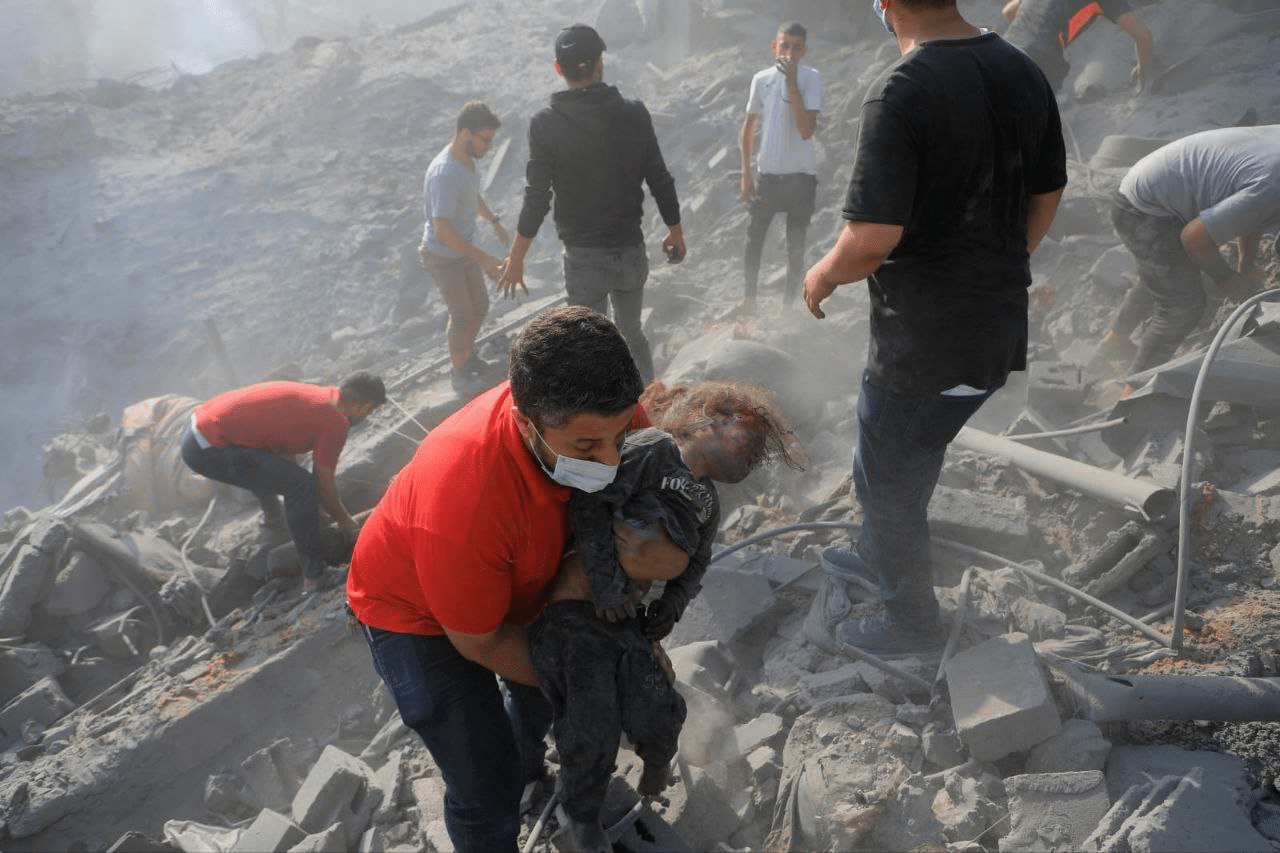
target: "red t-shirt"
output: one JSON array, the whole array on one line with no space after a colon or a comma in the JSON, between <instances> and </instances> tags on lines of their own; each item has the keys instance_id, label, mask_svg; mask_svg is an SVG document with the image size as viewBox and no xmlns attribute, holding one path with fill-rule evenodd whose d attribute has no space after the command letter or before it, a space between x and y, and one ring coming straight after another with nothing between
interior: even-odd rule
<instances>
[{"instance_id":1,"label":"red t-shirt","mask_svg":"<svg viewBox=\"0 0 1280 853\"><path fill-rule=\"evenodd\" d=\"M469 403L430 432L407 465L397 475L362 529L351 560L347 584L348 602L362 623L398 633L442 635L442 625L469 634L487 634L503 623L532 624L546 603L548 585L555 575L570 534L567 501L572 490L553 482L535 461L517 427L508 382L504 382ZM630 427L647 418L639 408Z\"/></svg>"},{"instance_id":2,"label":"red t-shirt","mask_svg":"<svg viewBox=\"0 0 1280 853\"><path fill-rule=\"evenodd\" d=\"M304 382L261 382L221 394L196 407L196 428L213 447L225 447L229 444L293 456L310 451L312 464L329 468L338 467L338 460L351 425L338 407L338 388L312 385Z\"/></svg>"},{"instance_id":3,"label":"red t-shirt","mask_svg":"<svg viewBox=\"0 0 1280 853\"><path fill-rule=\"evenodd\" d=\"M221 394L197 407L195 411L197 429L212 446L219 447L230 445L255 448L273 453L295 455L312 451L314 466L335 469L347 437L350 425L338 405L339 391L337 387L285 381L271 381L248 386Z\"/></svg>"}]
</instances>

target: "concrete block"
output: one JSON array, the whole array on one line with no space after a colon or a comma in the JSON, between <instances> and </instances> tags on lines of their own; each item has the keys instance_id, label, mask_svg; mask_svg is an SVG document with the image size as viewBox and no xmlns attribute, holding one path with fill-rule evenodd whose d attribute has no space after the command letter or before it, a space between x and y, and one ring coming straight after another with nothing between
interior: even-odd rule
<instances>
[{"instance_id":1,"label":"concrete block","mask_svg":"<svg viewBox=\"0 0 1280 853\"><path fill-rule=\"evenodd\" d=\"M65 657L54 653L49 647L37 642L0 648L0 708L42 678L49 677L56 678L62 675L68 667Z\"/></svg>"},{"instance_id":2,"label":"concrete block","mask_svg":"<svg viewBox=\"0 0 1280 853\"><path fill-rule=\"evenodd\" d=\"M21 741L23 725L29 721L34 721L43 729L74 709L75 705L65 694L56 680L52 678L42 678L6 705L0 711L0 750Z\"/></svg>"},{"instance_id":3,"label":"concrete block","mask_svg":"<svg viewBox=\"0 0 1280 853\"><path fill-rule=\"evenodd\" d=\"M374 784L382 793L382 801L373 818L374 824L388 822L393 818L399 802L405 773L405 762L403 750L396 750L390 754L386 763L374 774Z\"/></svg>"},{"instance_id":4,"label":"concrete block","mask_svg":"<svg viewBox=\"0 0 1280 853\"><path fill-rule=\"evenodd\" d=\"M756 572L725 570L712 564L705 575L702 590L694 599L673 631L668 643L671 648L702 640L720 639L731 645L743 637L780 607L767 578Z\"/></svg>"},{"instance_id":5,"label":"concrete block","mask_svg":"<svg viewBox=\"0 0 1280 853\"><path fill-rule=\"evenodd\" d=\"M67 540L69 533L69 528L65 522L55 517L41 515L36 518L27 530L27 544L48 555L54 555Z\"/></svg>"},{"instance_id":6,"label":"concrete block","mask_svg":"<svg viewBox=\"0 0 1280 853\"><path fill-rule=\"evenodd\" d=\"M759 746L767 744L781 736L785 730L785 724L781 717L772 713L764 713L750 721L734 728L734 736L738 755L745 755Z\"/></svg>"},{"instance_id":7,"label":"concrete block","mask_svg":"<svg viewBox=\"0 0 1280 853\"><path fill-rule=\"evenodd\" d=\"M799 685L814 701L866 691L868 686L862 676L862 669L856 664L850 663L833 670L803 676L799 680Z\"/></svg>"},{"instance_id":8,"label":"concrete block","mask_svg":"<svg viewBox=\"0 0 1280 853\"><path fill-rule=\"evenodd\" d=\"M11 563L0 579L0 637L19 637L24 635L31 622L31 614L36 604L42 600L53 577L53 564L51 556L29 544L20 547Z\"/></svg>"},{"instance_id":9,"label":"concrete block","mask_svg":"<svg viewBox=\"0 0 1280 853\"><path fill-rule=\"evenodd\" d=\"M90 611L100 603L111 589L111 578L95 558L85 553L77 551L72 554L67 563L56 575L49 591L42 604L43 608L48 615L60 617L84 614Z\"/></svg>"},{"instance_id":10,"label":"concrete block","mask_svg":"<svg viewBox=\"0 0 1280 853\"><path fill-rule=\"evenodd\" d=\"M288 849L288 853L347 853L354 845L348 842L348 829L339 821L320 832L310 834ZM358 837L363 837L363 830Z\"/></svg>"},{"instance_id":11,"label":"concrete block","mask_svg":"<svg viewBox=\"0 0 1280 853\"><path fill-rule=\"evenodd\" d=\"M754 784L757 788L769 779L778 777L781 764L780 756L777 750L770 746L762 745L751 751L745 758Z\"/></svg>"},{"instance_id":12,"label":"concrete block","mask_svg":"<svg viewBox=\"0 0 1280 853\"><path fill-rule=\"evenodd\" d=\"M378 789L372 770L358 759L328 744L307 776L292 802L292 814L299 826L310 833L321 833L335 823L341 823L347 833L343 846L354 846L369 824L372 816L382 802L382 792Z\"/></svg>"},{"instance_id":13,"label":"concrete block","mask_svg":"<svg viewBox=\"0 0 1280 853\"><path fill-rule=\"evenodd\" d=\"M730 837L738 827L738 817L728 802L727 796L711 775L698 767L689 767L689 778L683 779L683 785L668 787L670 805L663 816L680 838L684 839L689 850L714 850L721 841Z\"/></svg>"},{"instance_id":14,"label":"concrete block","mask_svg":"<svg viewBox=\"0 0 1280 853\"><path fill-rule=\"evenodd\" d=\"M1089 770L1060 773L1024 774L1005 778L1011 822L1010 833L1000 840L1000 850L1033 853L1041 851L1085 850L1083 843L1106 814L1111 805L1102 771Z\"/></svg>"},{"instance_id":15,"label":"concrete block","mask_svg":"<svg viewBox=\"0 0 1280 853\"><path fill-rule=\"evenodd\" d=\"M964 651L948 661L945 668L957 733L976 760L989 761L1027 749L1058 733L1061 721L1046 678L1029 639L1025 634L1013 633L994 638Z\"/></svg>"},{"instance_id":16,"label":"concrete block","mask_svg":"<svg viewBox=\"0 0 1280 853\"><path fill-rule=\"evenodd\" d=\"M285 816L271 809L263 809L257 816L231 849L230 853L284 853L306 838L306 833Z\"/></svg>"},{"instance_id":17,"label":"concrete block","mask_svg":"<svg viewBox=\"0 0 1280 853\"><path fill-rule=\"evenodd\" d=\"M251 806L282 811L290 810L292 798L298 787L298 781L292 771L288 756L290 742L287 738L278 740L267 747L253 753L240 764L241 774L244 781L243 797Z\"/></svg>"},{"instance_id":18,"label":"concrete block","mask_svg":"<svg viewBox=\"0 0 1280 853\"><path fill-rule=\"evenodd\" d=\"M1028 756L1025 768L1027 773L1056 773L1072 771L1103 770L1112 746L1095 722L1079 719L1070 719L1063 722L1060 732L1032 748Z\"/></svg>"},{"instance_id":19,"label":"concrete block","mask_svg":"<svg viewBox=\"0 0 1280 853\"><path fill-rule=\"evenodd\" d=\"M954 729L931 721L924 726L921 733L921 748L926 761L935 767L944 769L954 767L964 762L965 758L962 744Z\"/></svg>"},{"instance_id":20,"label":"concrete block","mask_svg":"<svg viewBox=\"0 0 1280 853\"><path fill-rule=\"evenodd\" d=\"M990 493L940 486L936 488L929 506L929 523L934 535L953 539L1014 558L1024 553L1028 540L1029 533L1026 503L1024 496L1006 497Z\"/></svg>"}]
</instances>

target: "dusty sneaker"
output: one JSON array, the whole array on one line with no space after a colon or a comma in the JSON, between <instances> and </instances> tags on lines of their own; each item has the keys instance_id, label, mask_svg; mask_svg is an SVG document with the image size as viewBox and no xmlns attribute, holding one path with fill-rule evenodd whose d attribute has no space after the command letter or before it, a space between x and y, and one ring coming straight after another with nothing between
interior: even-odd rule
<instances>
[{"instance_id":1,"label":"dusty sneaker","mask_svg":"<svg viewBox=\"0 0 1280 853\"><path fill-rule=\"evenodd\" d=\"M870 616L846 620L836 627L835 636L839 643L849 645L869 654L879 657L895 655L930 653L940 651L945 644L946 636L941 624L936 618L932 621L910 622L896 619L884 608Z\"/></svg>"},{"instance_id":2,"label":"dusty sneaker","mask_svg":"<svg viewBox=\"0 0 1280 853\"><path fill-rule=\"evenodd\" d=\"M853 548L834 545L823 550L821 556L821 567L830 575L855 584L866 592L878 597L878 584L874 574Z\"/></svg>"}]
</instances>

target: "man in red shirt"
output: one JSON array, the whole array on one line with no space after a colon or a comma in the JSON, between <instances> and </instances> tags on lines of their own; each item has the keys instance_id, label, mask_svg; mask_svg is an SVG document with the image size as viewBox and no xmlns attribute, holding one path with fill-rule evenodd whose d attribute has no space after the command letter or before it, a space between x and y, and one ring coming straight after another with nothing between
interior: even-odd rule
<instances>
[{"instance_id":1,"label":"man in red shirt","mask_svg":"<svg viewBox=\"0 0 1280 853\"><path fill-rule=\"evenodd\" d=\"M326 565L320 541L320 509L354 540L359 527L341 501L335 482L336 465L350 429L386 400L385 386L379 377L363 371L352 374L337 387L285 381L265 382L226 392L197 407L182 439L181 452L187 466L206 477L252 491L262 506L266 525L286 521L302 565L305 592L315 592L321 587ZM312 452L312 473L295 463L295 455ZM285 498L283 512L277 496Z\"/></svg>"},{"instance_id":2,"label":"man in red shirt","mask_svg":"<svg viewBox=\"0 0 1280 853\"><path fill-rule=\"evenodd\" d=\"M568 499L573 488L594 492L613 480L627 428L648 424L636 407L643 385L624 338L604 316L580 305L546 311L529 322L514 342L510 357L510 380L481 395L435 428L395 478L363 527L353 555L347 583L348 601L370 644L374 665L394 698L406 725L418 732L443 775L445 823L457 851L516 851L520 826L519 805L523 784L539 778L552 709L538 687L529 651L528 628L541 611L569 540ZM619 557L624 566L674 564L680 571L688 557L661 529L646 532L616 526Z\"/></svg>"}]
</instances>

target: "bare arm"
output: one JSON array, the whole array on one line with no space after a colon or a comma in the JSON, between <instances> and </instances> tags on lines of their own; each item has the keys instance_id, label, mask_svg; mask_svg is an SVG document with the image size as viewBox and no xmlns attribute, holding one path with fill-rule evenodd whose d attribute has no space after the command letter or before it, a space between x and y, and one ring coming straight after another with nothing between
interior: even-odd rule
<instances>
[{"instance_id":1,"label":"bare arm","mask_svg":"<svg viewBox=\"0 0 1280 853\"><path fill-rule=\"evenodd\" d=\"M509 239L509 235L497 216L491 210L481 196L477 196L477 209L480 216L488 222L493 225L498 242L505 247Z\"/></svg>"},{"instance_id":2,"label":"bare arm","mask_svg":"<svg viewBox=\"0 0 1280 853\"><path fill-rule=\"evenodd\" d=\"M1150 32L1137 16L1130 12L1121 15L1116 22L1130 37L1135 44L1137 67L1145 77L1154 67L1152 63L1155 55L1153 38Z\"/></svg>"},{"instance_id":3,"label":"bare arm","mask_svg":"<svg viewBox=\"0 0 1280 853\"><path fill-rule=\"evenodd\" d=\"M461 655L506 679L534 687L539 685L530 654L527 630L520 626L504 622L490 633L479 635L469 634L444 628L445 633Z\"/></svg>"},{"instance_id":4,"label":"bare arm","mask_svg":"<svg viewBox=\"0 0 1280 853\"><path fill-rule=\"evenodd\" d=\"M1061 188L1050 193L1031 195L1027 226L1027 248L1028 254L1032 254L1046 235L1053 221L1065 188Z\"/></svg>"},{"instance_id":5,"label":"bare arm","mask_svg":"<svg viewBox=\"0 0 1280 853\"><path fill-rule=\"evenodd\" d=\"M1236 240L1239 256L1238 271L1242 273L1252 272L1257 269L1256 260L1261 240L1261 234L1240 235Z\"/></svg>"},{"instance_id":6,"label":"bare arm","mask_svg":"<svg viewBox=\"0 0 1280 853\"><path fill-rule=\"evenodd\" d=\"M1015 18L1020 5L1020 0L1010 0L1003 6L1002 13L1008 22L1012 22Z\"/></svg>"},{"instance_id":7,"label":"bare arm","mask_svg":"<svg viewBox=\"0 0 1280 853\"><path fill-rule=\"evenodd\" d=\"M497 259L475 246L463 238L454 227L450 219L441 217L433 218L433 226L437 237L442 244L454 251L476 262L492 280L497 280L501 272L501 262Z\"/></svg>"},{"instance_id":8,"label":"bare arm","mask_svg":"<svg viewBox=\"0 0 1280 853\"><path fill-rule=\"evenodd\" d=\"M358 525L346 509L341 500L336 486L335 473L334 469L313 464L313 472L317 487L318 499L320 506L328 516L344 530L349 533L355 533L358 529Z\"/></svg>"},{"instance_id":9,"label":"bare arm","mask_svg":"<svg viewBox=\"0 0 1280 853\"><path fill-rule=\"evenodd\" d=\"M882 265L902 237L904 227L899 225L853 221L848 222L840 234L834 247L808 271L805 278L804 299L812 314L820 320L826 316L819 306L838 286L866 279Z\"/></svg>"},{"instance_id":10,"label":"bare arm","mask_svg":"<svg viewBox=\"0 0 1280 853\"><path fill-rule=\"evenodd\" d=\"M1216 241L1198 216L1186 225L1180 235L1182 245L1192 259L1218 286L1227 296L1236 301L1241 301L1256 291L1258 283L1256 271L1250 266L1245 268L1243 257L1241 271L1233 270L1220 253Z\"/></svg>"},{"instance_id":11,"label":"bare arm","mask_svg":"<svg viewBox=\"0 0 1280 853\"><path fill-rule=\"evenodd\" d=\"M741 178L741 186L740 199L747 202L753 197L755 192L752 162L755 135L760 116L758 114L746 113L740 132Z\"/></svg>"}]
</instances>

